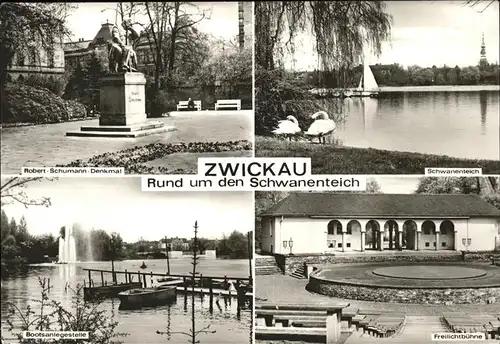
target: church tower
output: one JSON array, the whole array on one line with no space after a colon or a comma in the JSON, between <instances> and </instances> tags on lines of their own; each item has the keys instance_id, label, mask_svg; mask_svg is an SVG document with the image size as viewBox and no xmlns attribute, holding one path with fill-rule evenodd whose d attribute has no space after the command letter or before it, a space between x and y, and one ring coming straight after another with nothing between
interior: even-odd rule
<instances>
[{"instance_id":1,"label":"church tower","mask_svg":"<svg viewBox=\"0 0 500 344\"><path fill-rule=\"evenodd\" d=\"M485 66L488 64L486 56L486 50L484 38L484 32L482 35L482 39L480 55L479 66Z\"/></svg>"}]
</instances>

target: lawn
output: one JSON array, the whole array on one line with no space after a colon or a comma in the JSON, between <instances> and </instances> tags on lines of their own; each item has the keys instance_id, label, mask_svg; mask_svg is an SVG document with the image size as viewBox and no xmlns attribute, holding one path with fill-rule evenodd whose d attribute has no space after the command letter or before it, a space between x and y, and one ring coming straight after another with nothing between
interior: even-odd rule
<instances>
[{"instance_id":1,"label":"lawn","mask_svg":"<svg viewBox=\"0 0 500 344\"><path fill-rule=\"evenodd\" d=\"M392 151L367 148L358 148L330 145L320 145L302 141L294 142L258 136L255 139L255 157L311 157L312 174L424 174L426 167L480 168L484 174L495 174L500 172L500 161L488 160L476 160L455 158L446 156L416 153Z\"/></svg>"}]
</instances>

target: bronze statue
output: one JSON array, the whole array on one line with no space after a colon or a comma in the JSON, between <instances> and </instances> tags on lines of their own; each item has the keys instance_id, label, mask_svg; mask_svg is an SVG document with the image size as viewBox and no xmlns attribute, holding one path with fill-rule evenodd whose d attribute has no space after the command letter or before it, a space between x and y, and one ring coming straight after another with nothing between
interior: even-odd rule
<instances>
[{"instance_id":1,"label":"bronze statue","mask_svg":"<svg viewBox=\"0 0 500 344\"><path fill-rule=\"evenodd\" d=\"M140 35L133 27L130 19L123 21L121 25L125 32L123 35L119 27L115 24L112 29L112 37L108 44L109 68L111 72L133 72L137 71L137 56L132 46L125 44L127 33L130 33L129 37L132 42L137 42L140 36Z\"/></svg>"}]
</instances>

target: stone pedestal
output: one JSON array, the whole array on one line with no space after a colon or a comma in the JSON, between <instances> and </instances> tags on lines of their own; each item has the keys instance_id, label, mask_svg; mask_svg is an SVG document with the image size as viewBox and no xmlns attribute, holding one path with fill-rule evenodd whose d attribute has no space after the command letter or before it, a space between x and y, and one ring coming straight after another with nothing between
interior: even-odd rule
<instances>
[{"instance_id":1,"label":"stone pedestal","mask_svg":"<svg viewBox=\"0 0 500 344\"><path fill-rule=\"evenodd\" d=\"M145 89L146 79L142 73L125 73L121 74L114 74L106 76L101 79L100 96L100 105L101 114L99 120L99 126L128 126L145 122L146 121L145 104Z\"/></svg>"},{"instance_id":2,"label":"stone pedestal","mask_svg":"<svg viewBox=\"0 0 500 344\"><path fill-rule=\"evenodd\" d=\"M100 100L100 114L98 126L87 126L81 127L81 131L77 132L67 132L67 136L121 137L137 137L160 133L175 130L173 127L165 127L163 123L159 121L148 121L145 110L145 87L146 81L144 74L136 72L118 73L105 76L101 79Z\"/></svg>"}]
</instances>

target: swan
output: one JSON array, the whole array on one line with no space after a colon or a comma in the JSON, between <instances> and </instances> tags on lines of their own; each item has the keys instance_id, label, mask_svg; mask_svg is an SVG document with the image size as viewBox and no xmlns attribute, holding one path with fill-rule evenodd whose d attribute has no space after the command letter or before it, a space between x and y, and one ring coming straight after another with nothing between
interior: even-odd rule
<instances>
[{"instance_id":1,"label":"swan","mask_svg":"<svg viewBox=\"0 0 500 344\"><path fill-rule=\"evenodd\" d=\"M288 137L291 141L291 136L295 135L301 132L297 119L293 116L289 115L286 120L282 120L278 122L278 126L275 130L271 131L276 135L284 135Z\"/></svg>"},{"instance_id":2,"label":"swan","mask_svg":"<svg viewBox=\"0 0 500 344\"><path fill-rule=\"evenodd\" d=\"M331 134L335 130L336 126L335 122L329 118L329 115L324 111L319 111L310 116L315 120L311 125L306 133L304 134L313 137L319 137L319 143L326 143L325 137Z\"/></svg>"}]
</instances>

